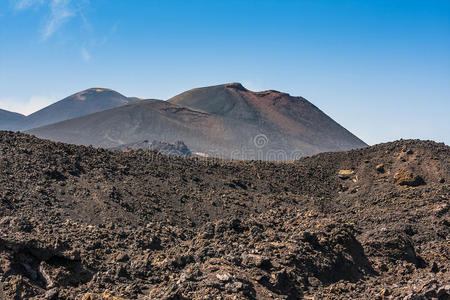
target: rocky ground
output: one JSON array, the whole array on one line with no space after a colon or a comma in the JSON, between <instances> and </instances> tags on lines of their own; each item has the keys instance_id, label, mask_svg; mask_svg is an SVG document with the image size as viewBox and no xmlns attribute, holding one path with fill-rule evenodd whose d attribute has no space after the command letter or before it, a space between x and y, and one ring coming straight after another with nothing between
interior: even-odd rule
<instances>
[{"instance_id":1,"label":"rocky ground","mask_svg":"<svg viewBox=\"0 0 450 300\"><path fill-rule=\"evenodd\" d=\"M341 153L325 153L288 163L276 163L253 161L234 161L168 156L144 150L121 152L50 142L19 133L0 132L0 291L6 299L339 299L450 299L450 203L450 147L428 141L404 140Z\"/></svg>"}]
</instances>

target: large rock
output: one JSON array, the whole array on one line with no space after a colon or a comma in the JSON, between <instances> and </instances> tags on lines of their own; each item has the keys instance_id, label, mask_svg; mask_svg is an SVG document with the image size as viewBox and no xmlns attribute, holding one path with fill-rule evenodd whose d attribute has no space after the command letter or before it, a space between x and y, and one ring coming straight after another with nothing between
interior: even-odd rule
<instances>
[{"instance_id":1,"label":"large rock","mask_svg":"<svg viewBox=\"0 0 450 300\"><path fill-rule=\"evenodd\" d=\"M354 175L354 171L353 170L345 169L344 170L340 170L338 173L338 177L342 179L347 179L353 176Z\"/></svg>"},{"instance_id":2,"label":"large rock","mask_svg":"<svg viewBox=\"0 0 450 300\"><path fill-rule=\"evenodd\" d=\"M417 175L412 172L408 171L403 171L395 173L394 178L395 182L400 185L405 186L417 186L425 184L425 182L421 176Z\"/></svg>"}]
</instances>

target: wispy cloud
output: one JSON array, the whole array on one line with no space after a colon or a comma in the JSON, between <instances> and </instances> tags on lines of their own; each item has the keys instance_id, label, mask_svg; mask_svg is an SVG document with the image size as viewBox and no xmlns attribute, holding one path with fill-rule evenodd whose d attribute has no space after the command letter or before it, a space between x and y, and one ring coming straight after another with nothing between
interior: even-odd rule
<instances>
[{"instance_id":1,"label":"wispy cloud","mask_svg":"<svg viewBox=\"0 0 450 300\"><path fill-rule=\"evenodd\" d=\"M83 60L88 61L89 61L91 57L89 52L88 51L85 47L82 47L81 50L81 55L83 59Z\"/></svg>"},{"instance_id":2,"label":"wispy cloud","mask_svg":"<svg viewBox=\"0 0 450 300\"><path fill-rule=\"evenodd\" d=\"M42 20L43 24L39 30L40 32L40 39L44 42L48 40L67 23L75 19L81 22L81 24L78 28L83 31L84 40L79 42L82 46L80 49L80 57L85 61L91 60L91 48L102 47L115 32L117 28L117 23L113 24L110 30L99 37L95 33L95 31L92 25L89 21L86 15L90 4L90 0L9 0L13 9L17 11L22 11L30 9L38 9L44 12L44 15Z\"/></svg>"},{"instance_id":3,"label":"wispy cloud","mask_svg":"<svg viewBox=\"0 0 450 300\"><path fill-rule=\"evenodd\" d=\"M46 7L48 10L42 30L41 35L42 40L47 40L65 24L71 19L78 16L84 18L83 10L89 2L89 0L11 0L13 9L19 11L30 9L34 7Z\"/></svg>"},{"instance_id":4,"label":"wispy cloud","mask_svg":"<svg viewBox=\"0 0 450 300\"><path fill-rule=\"evenodd\" d=\"M50 37L65 23L75 16L76 16L76 12L70 5L72 0L51 0L50 5L50 14L47 21L42 34L42 40L46 40Z\"/></svg>"},{"instance_id":5,"label":"wispy cloud","mask_svg":"<svg viewBox=\"0 0 450 300\"><path fill-rule=\"evenodd\" d=\"M44 3L44 0L16 0L12 2L14 10L22 10L27 9L35 5L40 5Z\"/></svg>"}]
</instances>

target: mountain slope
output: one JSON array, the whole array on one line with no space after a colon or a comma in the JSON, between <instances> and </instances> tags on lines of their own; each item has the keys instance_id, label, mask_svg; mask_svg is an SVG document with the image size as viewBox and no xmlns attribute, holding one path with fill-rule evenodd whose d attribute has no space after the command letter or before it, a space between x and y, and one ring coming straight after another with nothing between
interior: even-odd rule
<instances>
[{"instance_id":1,"label":"mountain slope","mask_svg":"<svg viewBox=\"0 0 450 300\"><path fill-rule=\"evenodd\" d=\"M181 139L194 152L203 152L209 150L220 149L222 153L230 154L228 143L234 143L234 138L238 133L221 117L189 109L162 100L143 100L132 104L69 120L30 130L28 132L40 137L60 141L78 144L100 146L109 148L144 140L154 140L166 142L174 142Z\"/></svg>"},{"instance_id":2,"label":"mountain slope","mask_svg":"<svg viewBox=\"0 0 450 300\"><path fill-rule=\"evenodd\" d=\"M130 99L113 90L98 88L91 88L65 98L38 111L26 117L21 124L20 129L23 130L39 127L50 124L86 115L124 105L135 102L135 99Z\"/></svg>"},{"instance_id":3,"label":"mountain slope","mask_svg":"<svg viewBox=\"0 0 450 300\"><path fill-rule=\"evenodd\" d=\"M256 93L248 91L239 84L224 85L191 90L167 101L145 100L125 106L31 130L28 132L39 137L71 143L107 147L115 147L144 140L154 140L168 142L183 141L193 153L209 156L242 159L289 160L321 152L345 150L367 146L364 143L303 98L293 97L280 92L270 91Z\"/></svg>"},{"instance_id":4,"label":"mountain slope","mask_svg":"<svg viewBox=\"0 0 450 300\"><path fill-rule=\"evenodd\" d=\"M25 118L25 116L21 114L0 109L0 130L15 130L13 129L17 126L16 124L21 121Z\"/></svg>"},{"instance_id":5,"label":"mountain slope","mask_svg":"<svg viewBox=\"0 0 450 300\"><path fill-rule=\"evenodd\" d=\"M283 145L286 139L297 139L299 143L294 142L294 147L298 145L298 151L306 143L320 151L326 151L347 150L367 146L365 143L337 123L305 99L301 97L293 97L288 94L272 90L259 92L253 92L246 89L239 83L232 83L223 85L194 89L176 96L168 100L169 102L229 118L238 119L258 126L269 139L269 143L279 143Z\"/></svg>"}]
</instances>

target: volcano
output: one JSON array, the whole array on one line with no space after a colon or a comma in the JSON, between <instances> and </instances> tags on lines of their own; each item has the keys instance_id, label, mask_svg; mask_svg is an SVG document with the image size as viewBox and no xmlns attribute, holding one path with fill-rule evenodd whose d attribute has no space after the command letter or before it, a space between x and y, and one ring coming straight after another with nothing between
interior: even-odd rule
<instances>
[{"instance_id":1,"label":"volcano","mask_svg":"<svg viewBox=\"0 0 450 300\"><path fill-rule=\"evenodd\" d=\"M14 126L9 126L16 130L25 130L42 126L86 115L124 105L138 101L133 98L128 98L117 92L109 89L99 88L92 88L77 93L63 99L15 122L14 121ZM1 127L3 129L12 129Z\"/></svg>"},{"instance_id":2,"label":"volcano","mask_svg":"<svg viewBox=\"0 0 450 300\"><path fill-rule=\"evenodd\" d=\"M183 141L193 152L215 157L241 159L289 160L321 152L340 151L368 146L304 98L291 96L286 93L271 90L259 92L251 92L238 83L227 84L189 90L166 101L154 100L144 100L124 106L34 129L28 132L42 138L71 143L104 147L116 147L145 140L154 140L168 142Z\"/></svg>"}]
</instances>

